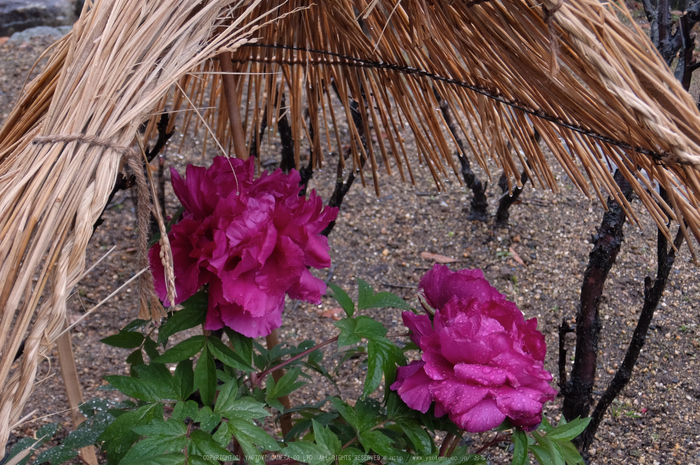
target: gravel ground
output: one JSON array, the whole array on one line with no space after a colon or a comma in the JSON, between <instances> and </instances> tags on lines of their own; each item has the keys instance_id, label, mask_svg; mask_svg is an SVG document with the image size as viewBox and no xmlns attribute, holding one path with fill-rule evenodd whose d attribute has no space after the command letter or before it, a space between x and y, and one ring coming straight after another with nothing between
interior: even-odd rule
<instances>
[{"instance_id":1,"label":"gravel ground","mask_svg":"<svg viewBox=\"0 0 700 465\"><path fill-rule=\"evenodd\" d=\"M512 207L509 229L495 230L487 224L467 221L468 196L454 177L446 180L447 192L438 192L426 171L418 166L416 186L401 183L398 177L381 176L381 196L375 196L373 187L352 186L330 239L333 268L318 275L356 293L355 278L367 280L376 290L388 290L413 300L418 280L434 263L420 255L427 252L454 258L451 268L481 268L492 284L520 306L527 318L536 317L548 343L547 368L556 373L557 328L563 317L574 318L580 296L581 281L591 247L590 240L604 213L601 204L581 196L558 166L554 169L561 191L557 194L527 185L520 203ZM603 421L592 449L591 464L700 464L700 384L698 372L700 293L699 274L684 243L632 379ZM642 223L638 226L626 225L624 245L608 280L601 306L603 322L596 393L602 393L623 357L641 308L644 277L655 273L656 228L637 199L632 203ZM113 246L117 248L78 285L70 300L70 317L75 319L118 287L137 270L134 208L128 193L119 193L105 214L105 223L99 227L88 248L88 264L93 263ZM113 333L137 315L136 287L127 289L75 328L73 335L78 370L86 398L106 394L94 390L102 384L102 375L124 373L127 351L102 345L98 340ZM30 421L14 431L15 438L31 435L41 424L58 420L70 429L66 400L54 355L41 365L36 390L25 410L33 413ZM36 38L20 43L0 43L0 122L6 118L36 57L48 46L51 40ZM323 340L335 334L332 315L337 304L326 297L321 305L288 303L285 322L279 332L282 340L295 344L307 339ZM202 154L195 139L179 155L168 150L168 162L183 172L187 162L205 165L211 154ZM359 392L362 366L358 359L341 369L340 393L351 396ZM292 398L293 402L313 401L338 392L321 380ZM330 195L335 168L318 171L310 184L326 199ZM399 311L385 310L372 313L394 333L403 331ZM275 146L263 146L262 161L274 163L279 153ZM487 451L493 464L506 463L499 445ZM558 418L561 402L559 398L545 408L550 418ZM168 190L168 212L175 212L174 195ZM488 195L493 204L499 195L491 188ZM413 140L407 133L406 142L410 148ZM179 133L172 141L179 147ZM332 363L332 351L326 359Z\"/></svg>"}]
</instances>

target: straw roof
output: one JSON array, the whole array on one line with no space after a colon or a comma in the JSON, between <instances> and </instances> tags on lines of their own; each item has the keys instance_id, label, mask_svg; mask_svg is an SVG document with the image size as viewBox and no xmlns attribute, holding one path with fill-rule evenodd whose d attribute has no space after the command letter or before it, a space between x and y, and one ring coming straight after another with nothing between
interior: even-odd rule
<instances>
[{"instance_id":1,"label":"straw roof","mask_svg":"<svg viewBox=\"0 0 700 465\"><path fill-rule=\"evenodd\" d=\"M311 136L316 166L323 164L323 152L342 147L337 125L359 112L365 137L374 132L378 144L362 144L362 134L349 124L353 169L365 165L378 184L381 156L385 170L410 180L417 160L429 168L439 187L445 174L457 173L451 137L440 114L436 93L461 116L458 120L479 163L492 156L516 184L522 168L541 184L556 190L554 175L532 134L536 128L572 180L586 195L612 194L635 217L612 179L611 164L621 169L654 219L665 229L666 215L683 220L692 234L700 239L699 191L700 113L642 32L620 22L632 22L623 6L591 0L560 1L506 0L271 0L267 1L107 0L90 3L71 34L55 45L47 68L30 84L0 132L0 283L0 444L4 444L32 389L39 355L47 351L65 326L65 298L84 272L86 247L95 221L105 205L123 158L140 156L132 147L141 123L150 119L150 134L161 109L175 110L202 104L206 97L217 107L201 115L223 146L242 128L248 143L235 136L238 156L245 156L263 124L274 126L285 94L295 142ZM407 153L401 139L404 125L414 132L418 153ZM236 102L244 101L243 123L230 125L228 121ZM667 205L652 187L658 181L671 195ZM13 366L14 355L26 337L25 351L17 366ZM343 107L330 105L334 86ZM221 74L232 68L239 75Z\"/></svg>"}]
</instances>

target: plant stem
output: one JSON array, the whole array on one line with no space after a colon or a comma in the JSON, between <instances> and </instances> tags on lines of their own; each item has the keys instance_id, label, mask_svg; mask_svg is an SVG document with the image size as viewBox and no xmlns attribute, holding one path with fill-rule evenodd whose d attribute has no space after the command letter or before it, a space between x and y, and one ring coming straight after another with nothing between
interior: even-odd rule
<instances>
[{"instance_id":1,"label":"plant stem","mask_svg":"<svg viewBox=\"0 0 700 465\"><path fill-rule=\"evenodd\" d=\"M284 414L280 416L280 424L283 437L285 437L292 430L293 426L291 419L291 414ZM274 329L266 338L267 346L269 350L280 344L277 333L277 329ZM281 366L279 366L274 368L272 375L276 383L284 376L284 372ZM291 408L291 404L289 396L283 396L278 399L286 410Z\"/></svg>"},{"instance_id":2,"label":"plant stem","mask_svg":"<svg viewBox=\"0 0 700 465\"><path fill-rule=\"evenodd\" d=\"M254 380L252 382L253 386L255 387L259 386L262 382L270 373L283 368L293 362L299 359L304 357L312 352L332 343L338 340L338 336L325 341L311 348L306 350L299 354L273 367L267 369L255 376Z\"/></svg>"},{"instance_id":3,"label":"plant stem","mask_svg":"<svg viewBox=\"0 0 700 465\"><path fill-rule=\"evenodd\" d=\"M479 455L484 451L495 444L502 441L506 440L510 440L511 436L511 434L507 434L502 436L501 437L499 433L497 433L496 437L476 451L476 454Z\"/></svg>"},{"instance_id":4,"label":"plant stem","mask_svg":"<svg viewBox=\"0 0 700 465\"><path fill-rule=\"evenodd\" d=\"M448 433L444 439L441 446L439 453L439 457L443 457L446 456L451 444L456 437L453 433Z\"/></svg>"}]
</instances>

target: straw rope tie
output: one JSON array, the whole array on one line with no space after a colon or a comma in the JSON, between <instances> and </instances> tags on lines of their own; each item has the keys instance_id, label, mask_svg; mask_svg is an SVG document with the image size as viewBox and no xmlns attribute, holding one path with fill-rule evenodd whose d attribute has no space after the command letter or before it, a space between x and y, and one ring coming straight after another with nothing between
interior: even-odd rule
<instances>
[{"instance_id":1,"label":"straw rope tie","mask_svg":"<svg viewBox=\"0 0 700 465\"><path fill-rule=\"evenodd\" d=\"M551 56L550 57L550 70L552 75L556 75L559 70L558 58L559 48L558 38L553 20L554 16L561 8L563 4L563 0L558 0L554 7L548 8L543 4L543 9L545 14L543 19L548 28L550 39Z\"/></svg>"},{"instance_id":2,"label":"straw rope tie","mask_svg":"<svg viewBox=\"0 0 700 465\"><path fill-rule=\"evenodd\" d=\"M120 146L107 139L102 139L95 135L87 135L80 133L74 133L76 134L60 135L40 136L33 139L33 144L38 145L57 143L66 143L75 142L87 144L91 146L95 146L107 148L117 152L125 154L126 152L133 151L129 146Z\"/></svg>"}]
</instances>

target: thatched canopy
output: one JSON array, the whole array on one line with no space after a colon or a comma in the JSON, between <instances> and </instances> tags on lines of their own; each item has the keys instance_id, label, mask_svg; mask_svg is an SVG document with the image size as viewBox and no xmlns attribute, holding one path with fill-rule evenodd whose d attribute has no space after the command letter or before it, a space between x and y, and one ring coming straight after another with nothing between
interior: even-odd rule
<instances>
[{"instance_id":1,"label":"thatched canopy","mask_svg":"<svg viewBox=\"0 0 700 465\"><path fill-rule=\"evenodd\" d=\"M56 44L44 72L30 84L0 132L0 283L0 444L4 444L32 389L39 355L47 350L65 326L65 298L84 272L86 247L95 222L105 205L123 157L138 157L139 124L151 120L149 135L160 112L202 106L206 97L215 109L187 113L203 120L200 131L214 134L223 148L239 129L247 137L234 136L238 156L246 156L264 124L275 125L284 93L295 141L309 138L320 167L324 151L341 150L338 122L359 111L365 136L373 131L378 144L362 144L360 133L350 124L352 167L371 170L376 184L380 178L379 156L386 170L409 180L420 159L440 185L444 176L456 172L452 134L446 130L437 98L447 101L458 116L473 155L483 165L492 156L515 183L524 168L542 185L557 189L547 160L532 136L536 129L574 183L585 193L603 198L607 190L634 215L612 179L611 166L619 167L658 224L665 228L666 215L684 222L691 234L700 239L700 112L622 6L597 1L467 0L227 0L106 0L88 3L72 34ZM400 138L406 126L414 133L419 153L407 153ZM243 101L242 124L230 124L236 104ZM657 182L669 192L669 205L653 189ZM13 357L26 337L25 353L14 368ZM338 97L343 106L329 104ZM240 74L221 74L223 68Z\"/></svg>"}]
</instances>

